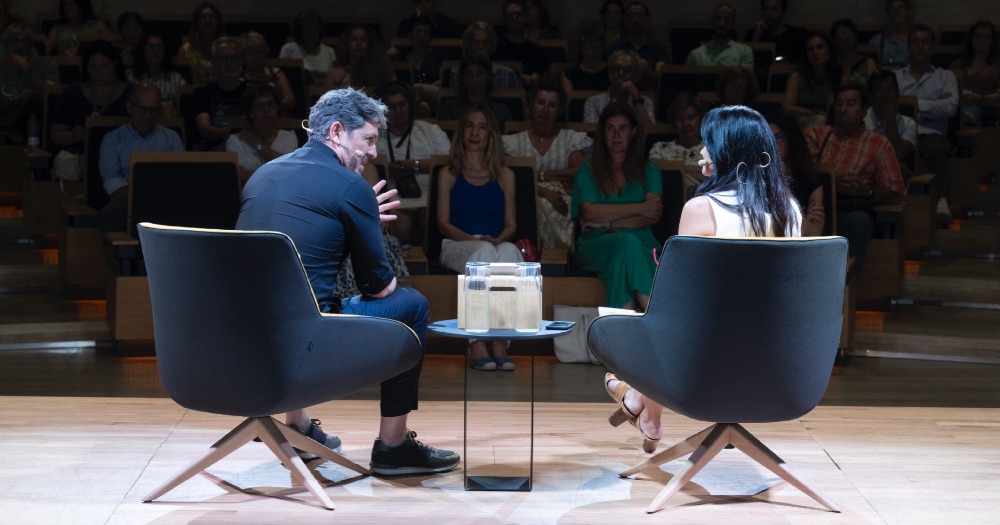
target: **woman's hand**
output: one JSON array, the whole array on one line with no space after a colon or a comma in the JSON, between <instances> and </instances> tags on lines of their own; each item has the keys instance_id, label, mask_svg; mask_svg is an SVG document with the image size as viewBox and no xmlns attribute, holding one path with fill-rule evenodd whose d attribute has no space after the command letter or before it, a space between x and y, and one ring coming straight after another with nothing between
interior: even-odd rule
<instances>
[{"instance_id":1,"label":"woman's hand","mask_svg":"<svg viewBox=\"0 0 1000 525\"><path fill-rule=\"evenodd\" d=\"M662 204L662 199L658 198L650 198L643 202L640 207L640 215L651 220L655 223L659 221L662 214L663 207Z\"/></svg>"},{"instance_id":2,"label":"woman's hand","mask_svg":"<svg viewBox=\"0 0 1000 525\"><path fill-rule=\"evenodd\" d=\"M550 203L556 212L562 215L568 215L569 209L563 197L560 193L544 187L539 186L537 189L538 195Z\"/></svg>"}]
</instances>

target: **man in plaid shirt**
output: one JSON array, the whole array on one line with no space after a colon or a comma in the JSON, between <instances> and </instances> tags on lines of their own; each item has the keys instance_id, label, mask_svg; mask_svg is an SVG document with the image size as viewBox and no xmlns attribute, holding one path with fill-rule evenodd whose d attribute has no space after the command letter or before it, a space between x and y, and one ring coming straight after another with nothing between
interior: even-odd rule
<instances>
[{"instance_id":1,"label":"man in plaid shirt","mask_svg":"<svg viewBox=\"0 0 1000 525\"><path fill-rule=\"evenodd\" d=\"M898 201L904 194L904 180L892 145L887 138L866 128L863 121L869 103L867 90L860 83L848 82L835 89L834 126L817 126L807 129L804 133L813 158L818 162L832 163L836 166L837 218L838 233L849 240L849 254L856 259L856 266L859 274L863 265L869 240L874 230L874 205Z\"/></svg>"}]
</instances>

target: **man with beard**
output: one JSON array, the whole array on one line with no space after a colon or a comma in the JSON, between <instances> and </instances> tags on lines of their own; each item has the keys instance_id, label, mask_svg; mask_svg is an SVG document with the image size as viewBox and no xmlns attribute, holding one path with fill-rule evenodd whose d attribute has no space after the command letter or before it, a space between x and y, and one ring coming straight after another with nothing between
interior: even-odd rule
<instances>
[{"instance_id":1,"label":"man with beard","mask_svg":"<svg viewBox=\"0 0 1000 525\"><path fill-rule=\"evenodd\" d=\"M371 187L360 174L368 160L376 157L379 130L386 127L386 106L352 87L326 92L310 110L308 140L304 146L259 168L246 184L236 229L277 231L287 234L294 242L311 283L320 310L325 313L384 317L403 322L414 331L426 349L428 301L413 288L397 287L394 269L388 262L381 234L381 222L396 218L384 213L398 205L398 201L388 202L397 190L381 193L385 180ZM423 445L407 427L407 415L416 408L421 363L381 384L380 428L371 453L371 471L384 476L442 472L454 468L461 460L456 453ZM284 423L332 450L339 451L341 439L323 432L318 421L310 419L305 409L287 413ZM361 295L341 301L336 292L337 275L348 255L352 258L356 283Z\"/></svg>"},{"instance_id":2,"label":"man with beard","mask_svg":"<svg viewBox=\"0 0 1000 525\"><path fill-rule=\"evenodd\" d=\"M585 101L583 122L597 122L600 114L604 108L614 101L621 101L633 106L639 120L647 130L655 121L653 102L648 96L641 95L637 85L641 76L641 59L635 51L627 50L619 50L612 53L609 59L607 68L611 86L608 92L595 95L590 97Z\"/></svg>"},{"instance_id":3,"label":"man with beard","mask_svg":"<svg viewBox=\"0 0 1000 525\"><path fill-rule=\"evenodd\" d=\"M736 12L732 5L724 3L717 5L713 12L712 19L713 34L712 38L701 46L691 51L687 58L686 65L711 66L738 66L753 70L754 64L752 51L747 45L733 41Z\"/></svg>"}]
</instances>

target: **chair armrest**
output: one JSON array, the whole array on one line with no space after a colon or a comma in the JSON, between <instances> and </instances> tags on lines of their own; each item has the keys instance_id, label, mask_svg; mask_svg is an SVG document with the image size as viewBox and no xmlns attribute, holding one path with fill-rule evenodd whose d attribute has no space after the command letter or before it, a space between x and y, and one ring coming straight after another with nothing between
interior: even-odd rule
<instances>
[{"instance_id":1,"label":"chair armrest","mask_svg":"<svg viewBox=\"0 0 1000 525\"><path fill-rule=\"evenodd\" d=\"M901 201L900 203L882 204L874 206L875 222L875 227L881 231L882 238L887 239L896 239L900 237L903 220L903 214L906 203Z\"/></svg>"},{"instance_id":2,"label":"chair armrest","mask_svg":"<svg viewBox=\"0 0 1000 525\"><path fill-rule=\"evenodd\" d=\"M906 195L925 195L930 193L931 188L935 181L937 176L935 173L923 173L914 176L907 180L906 189Z\"/></svg>"},{"instance_id":3,"label":"chair armrest","mask_svg":"<svg viewBox=\"0 0 1000 525\"><path fill-rule=\"evenodd\" d=\"M111 259L111 264L122 277L140 275L138 268L139 264L140 250L139 240L124 232L107 232L104 237L105 241L105 245Z\"/></svg>"},{"instance_id":4,"label":"chair armrest","mask_svg":"<svg viewBox=\"0 0 1000 525\"><path fill-rule=\"evenodd\" d=\"M99 212L83 203L78 201L62 201L61 206L65 224L69 227L73 228L96 227L98 223Z\"/></svg>"}]
</instances>

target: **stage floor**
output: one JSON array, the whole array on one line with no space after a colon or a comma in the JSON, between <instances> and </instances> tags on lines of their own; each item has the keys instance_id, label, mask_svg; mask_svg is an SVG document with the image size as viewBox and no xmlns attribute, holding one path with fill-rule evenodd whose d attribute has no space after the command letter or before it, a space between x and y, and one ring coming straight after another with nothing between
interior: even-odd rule
<instances>
[{"instance_id":1,"label":"stage floor","mask_svg":"<svg viewBox=\"0 0 1000 525\"><path fill-rule=\"evenodd\" d=\"M461 469L440 475L381 479L373 477L348 479L349 472L329 465L312 465L337 509L323 510L262 444L250 444L152 503L142 503L139 498L182 468L233 427L240 419L187 411L165 398L10 396L0 402L0 524L171 524L290 523L523 524L624 523L959 524L997 523L1000 519L1000 408L956 408L821 406L797 422L745 426L787 462L796 473L842 508L840 514L832 513L735 450L725 450L654 515L643 511L680 465L678 460L632 479L619 479L617 472L644 459L638 432L627 426L612 428L605 420L615 406L610 402L544 402L536 405L533 492L464 492ZM471 404L469 458L473 474L517 475L528 466L528 402L508 401ZM371 400L341 400L319 405L311 414L344 440L344 455L366 467L378 420L378 402ZM462 406L460 401L423 401L409 424L427 444L462 451ZM662 449L708 425L665 412Z\"/></svg>"}]
</instances>

